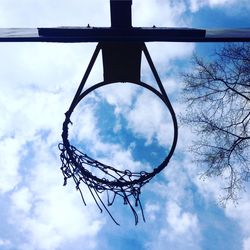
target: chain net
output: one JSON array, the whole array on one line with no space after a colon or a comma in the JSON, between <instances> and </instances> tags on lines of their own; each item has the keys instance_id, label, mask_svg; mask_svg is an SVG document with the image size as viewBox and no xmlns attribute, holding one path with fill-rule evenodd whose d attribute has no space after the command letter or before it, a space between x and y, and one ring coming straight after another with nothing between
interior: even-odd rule
<instances>
[{"instance_id":1,"label":"chain net","mask_svg":"<svg viewBox=\"0 0 250 250\"><path fill-rule=\"evenodd\" d=\"M112 205L117 197L122 197L124 205L128 205L133 213L136 225L138 222L138 218L137 207L140 211L143 219L145 221L142 205L140 199L141 189L143 185L150 181L151 177L146 171L136 172L132 172L129 170L122 171L110 166L104 164L90 157L83 153L75 147L69 144L67 137L68 132L64 130L65 134L63 133L64 143L59 143L60 157L62 164L61 168L64 178L64 185L67 185L67 179L72 178L76 184L76 188L80 193L83 203L86 205L83 193L80 187L81 183L85 184L90 192L94 200L101 212L105 209L115 223L119 226L119 224L114 218L107 207ZM106 202L104 202L102 193L106 192ZM93 173L98 173L98 176L103 176L103 178L98 177ZM67 118L66 120L66 126L67 124Z\"/></svg>"}]
</instances>

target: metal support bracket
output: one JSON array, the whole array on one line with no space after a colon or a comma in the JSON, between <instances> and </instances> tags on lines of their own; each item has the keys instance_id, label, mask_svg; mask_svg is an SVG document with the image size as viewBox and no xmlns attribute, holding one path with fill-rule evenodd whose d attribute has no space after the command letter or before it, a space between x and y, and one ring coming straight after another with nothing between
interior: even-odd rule
<instances>
[{"instance_id":1,"label":"metal support bracket","mask_svg":"<svg viewBox=\"0 0 250 250\"><path fill-rule=\"evenodd\" d=\"M140 81L141 62L141 58L143 43L119 43L103 43L101 44L103 59L104 82L136 82Z\"/></svg>"}]
</instances>

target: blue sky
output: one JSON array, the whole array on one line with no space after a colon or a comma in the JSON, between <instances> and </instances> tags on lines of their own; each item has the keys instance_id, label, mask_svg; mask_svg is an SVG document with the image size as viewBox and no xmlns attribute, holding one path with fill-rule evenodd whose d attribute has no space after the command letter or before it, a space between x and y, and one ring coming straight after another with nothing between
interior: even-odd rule
<instances>
[{"instance_id":1,"label":"blue sky","mask_svg":"<svg viewBox=\"0 0 250 250\"><path fill-rule=\"evenodd\" d=\"M186 127L180 127L180 136L176 153L167 168L142 189L142 201L146 218L146 224L139 217L139 224L135 227L132 212L118 199L111 209L114 216L120 223L120 227L116 226L106 212L100 213L89 193L83 188L87 206L83 205L72 181L63 187L63 177L60 171L61 165L57 145L61 140L61 128L65 112L68 108L95 47L95 44L32 44L28 43L16 44L0 43L0 112L1 116L0 125L0 250L39 250L90 249L119 250L127 249L150 250L214 249L250 250L250 186L246 184L246 192L242 192L238 206L230 203L225 207L220 206L218 201L223 192L223 178L200 180L199 175L203 171L192 162L192 156L187 150L194 136ZM129 85L119 85L104 87L83 101L74 113L73 118L75 122L71 129L71 139L91 155L111 165L132 169L150 169L162 159L171 139L172 129L168 113L159 100L145 90ZM249 11L250 5L249 1L223 0L181 0L177 1L159 0L133 0L133 26L177 26L202 28L241 27L250 27ZM37 1L0 0L0 27L43 27L71 25L76 26L109 26L109 0ZM153 43L147 45L177 114L183 110L185 105L181 101L180 93L182 85L179 73L189 69L189 61L193 53L197 52L207 57L212 54L216 44ZM100 60L89 78L88 85L98 82L102 75ZM148 66L143 62L142 74L144 81L154 85Z\"/></svg>"}]
</instances>

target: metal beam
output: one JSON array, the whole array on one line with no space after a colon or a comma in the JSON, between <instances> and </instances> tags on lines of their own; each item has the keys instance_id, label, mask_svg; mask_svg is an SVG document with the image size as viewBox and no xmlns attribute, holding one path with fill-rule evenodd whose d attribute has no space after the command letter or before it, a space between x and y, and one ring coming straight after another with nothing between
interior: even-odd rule
<instances>
[{"instance_id":1,"label":"metal beam","mask_svg":"<svg viewBox=\"0 0 250 250\"><path fill-rule=\"evenodd\" d=\"M114 28L127 28L132 27L132 17L131 10L132 0L110 0L110 4L111 22L111 27Z\"/></svg>"},{"instance_id":2,"label":"metal beam","mask_svg":"<svg viewBox=\"0 0 250 250\"><path fill-rule=\"evenodd\" d=\"M176 28L158 28L154 27L150 28L106 28L84 27L61 27L57 28L14 28L8 29L4 28L0 28L0 42L50 42L69 43L92 42L250 42L250 28L240 29L208 29Z\"/></svg>"}]
</instances>

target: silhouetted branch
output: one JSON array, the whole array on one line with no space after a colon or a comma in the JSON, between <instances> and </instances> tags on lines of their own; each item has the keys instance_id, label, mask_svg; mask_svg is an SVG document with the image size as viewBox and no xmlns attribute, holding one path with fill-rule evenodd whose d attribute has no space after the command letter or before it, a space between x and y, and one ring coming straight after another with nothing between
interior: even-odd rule
<instances>
[{"instance_id":1,"label":"silhouetted branch","mask_svg":"<svg viewBox=\"0 0 250 250\"><path fill-rule=\"evenodd\" d=\"M187 111L186 115L182 117L182 121L191 126L193 130L198 136L191 150L194 153L196 162L206 168L204 176L211 177L220 175L225 177L226 183L224 201L238 199L237 192L243 188L243 181L249 181L250 175L250 44L231 44L223 47L220 51L216 51L214 60L210 62L204 60L195 55L192 62L194 67L193 73L184 74L183 77L185 83L184 92L185 101L187 104Z\"/></svg>"}]
</instances>

